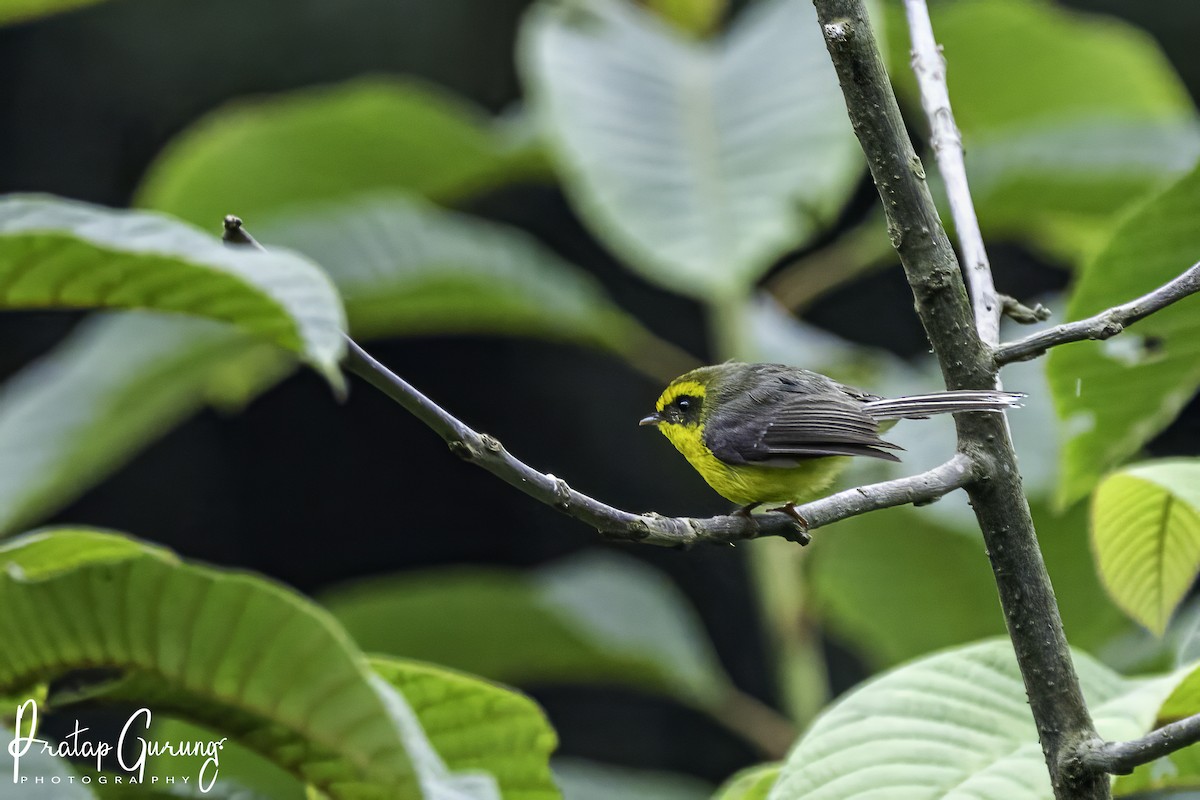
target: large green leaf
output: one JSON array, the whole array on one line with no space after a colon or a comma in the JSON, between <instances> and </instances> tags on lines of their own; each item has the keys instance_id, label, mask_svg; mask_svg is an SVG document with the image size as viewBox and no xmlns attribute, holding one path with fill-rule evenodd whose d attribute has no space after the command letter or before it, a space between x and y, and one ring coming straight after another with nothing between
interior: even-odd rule
<instances>
[{"instance_id":1,"label":"large green leaf","mask_svg":"<svg viewBox=\"0 0 1200 800\"><path fill-rule=\"evenodd\" d=\"M448 771L489 781L504 800L555 800L561 796L550 771L549 756L557 744L557 738L540 708L530 699L509 689L464 674L422 663L386 658L372 658L372 669L403 695L419 722L423 733Z\"/></svg>"},{"instance_id":2,"label":"large green leaf","mask_svg":"<svg viewBox=\"0 0 1200 800\"><path fill-rule=\"evenodd\" d=\"M1088 493L1102 474L1131 456L1175 418L1200 387L1200 298L1188 298L1145 319L1120 336L1106 342L1080 342L1053 349L1046 366L1058 415L1066 421L1067 438L1062 454L1059 500L1072 503ZM1126 218L1109 242L1078 278L1067 313L1070 319L1085 318L1138 297L1175 278L1200 257L1200 230L1195 223L1195 209L1200 206L1200 171L1194 171Z\"/></svg>"},{"instance_id":3,"label":"large green leaf","mask_svg":"<svg viewBox=\"0 0 1200 800\"><path fill-rule=\"evenodd\" d=\"M545 683L607 683L669 694L690 704L713 709L724 699L728 684L691 609L664 577L632 558L592 552L527 573L496 569L459 568L359 583L324 597L325 603L361 646L368 650L439 663L514 685Z\"/></svg>"},{"instance_id":4,"label":"large green leaf","mask_svg":"<svg viewBox=\"0 0 1200 800\"><path fill-rule=\"evenodd\" d=\"M629 355L655 343L647 333L608 299L596 281L522 232L392 194L362 198L356 202L317 208L276 220L256 229L256 236L271 248L278 244L294 249L324 265L344 298L352 332L359 338L422 334L484 333L533 335L598 345Z\"/></svg>"},{"instance_id":5,"label":"large green leaf","mask_svg":"<svg viewBox=\"0 0 1200 800\"><path fill-rule=\"evenodd\" d=\"M884 796L891 800L991 798L1007 800L1049 800L1054 796L1010 641L996 640L940 653L906 665L866 683L837 703L818 719L792 751L769 798L773 800L839 800ZM1159 706L1183 675L1170 675L1151 680L1125 679L1078 653L1074 660L1099 733L1110 740L1138 737L1151 727Z\"/></svg>"},{"instance_id":6,"label":"large green leaf","mask_svg":"<svg viewBox=\"0 0 1200 800\"><path fill-rule=\"evenodd\" d=\"M528 14L518 48L525 84L557 156L569 192L583 216L603 240L645 276L673 290L704 298L731 293L753 282L780 254L805 242L836 214L860 176L862 159L845 114L844 103L810 4L800 0L765 0L746 10L723 40L709 45L688 40L650 13L624 0L601 0L586 4L541 2Z\"/></svg>"},{"instance_id":7,"label":"large green leaf","mask_svg":"<svg viewBox=\"0 0 1200 800\"><path fill-rule=\"evenodd\" d=\"M393 196L281 218L260 230L264 241L293 246L323 264L345 297L351 331L360 337L472 332L547 336L606 348L659 375L673 375L686 370L686 360L619 310L589 277L517 231ZM20 529L85 490L154 439L208 403L237 408L289 373L294 365L287 355L231 328L204 320L138 314L88 321L55 350L0 388L0 533Z\"/></svg>"},{"instance_id":8,"label":"large green leaf","mask_svg":"<svg viewBox=\"0 0 1200 800\"><path fill-rule=\"evenodd\" d=\"M44 197L9 197L0 200L0 309L47 308L138 308L187 314L227 322L299 355L340 386L338 363L344 350L344 314L336 290L321 270L301 257L284 251L268 253L226 247L216 238L157 214L114 210Z\"/></svg>"},{"instance_id":9,"label":"large green leaf","mask_svg":"<svg viewBox=\"0 0 1200 800\"><path fill-rule=\"evenodd\" d=\"M506 800L555 800L561 796L550 772L549 755L558 740L542 712L531 699L506 688L460 673L421 663L372 657L371 668L392 688L401 694L410 711L401 721L409 752L419 773L449 791ZM221 752L217 785L209 792L201 792L195 782L171 788L174 795L222 800L303 800L306 788L298 779L236 742L226 742ZM221 738L220 732L174 719L156 720L151 736L158 741L210 742ZM160 778L193 774L196 764L189 756L161 755L153 759L146 773ZM426 797L440 797L436 786L426 786Z\"/></svg>"},{"instance_id":10,"label":"large green leaf","mask_svg":"<svg viewBox=\"0 0 1200 800\"><path fill-rule=\"evenodd\" d=\"M202 319L168 318L154 314L133 313L92 318L81 324L63 344L0 387L0 532L18 531L78 495L167 430L208 403L234 408L250 399L292 369L292 362L271 346L226 325Z\"/></svg>"},{"instance_id":11,"label":"large green leaf","mask_svg":"<svg viewBox=\"0 0 1200 800\"><path fill-rule=\"evenodd\" d=\"M387 700L380 693L366 659L325 613L294 593L256 577L187 565L165 550L103 532L65 529L29 534L0 547L0 680L0 692L13 693L80 669L118 670L122 676L104 695L153 705L223 730L334 797L419 797L413 766Z\"/></svg>"},{"instance_id":12,"label":"large green leaf","mask_svg":"<svg viewBox=\"0 0 1200 800\"><path fill-rule=\"evenodd\" d=\"M766 764L745 769L732 777L727 783L720 787L712 800L765 800L778 779L781 769L781 764Z\"/></svg>"},{"instance_id":13,"label":"large green leaf","mask_svg":"<svg viewBox=\"0 0 1200 800\"><path fill-rule=\"evenodd\" d=\"M931 10L936 37L944 47L953 112L963 133L974 200L986 234L1019 235L1075 256L1105 233L1113 214L1142 192L1189 168L1200 154L1200 130L1188 92L1156 44L1147 34L1118 19L1079 12L1039 0L963 0L935 5ZM891 73L901 93L915 110L920 108L915 78L909 63L909 32L900 4L889 4Z\"/></svg>"},{"instance_id":14,"label":"large green leaf","mask_svg":"<svg viewBox=\"0 0 1200 800\"><path fill-rule=\"evenodd\" d=\"M463 100L433 87L407 80L364 78L344 84L311 88L269 98L243 100L213 112L171 144L147 174L137 196L137 204L163 210L197 224L208 225L233 212L255 225L286 207L343 199L373 190L399 190L448 202L520 178L545 172L535 147L513 135Z\"/></svg>"},{"instance_id":15,"label":"large green leaf","mask_svg":"<svg viewBox=\"0 0 1200 800\"><path fill-rule=\"evenodd\" d=\"M96 4L103 0L3 0L0 4L0 25L4 25L29 21L40 17L72 10Z\"/></svg>"},{"instance_id":16,"label":"large green leaf","mask_svg":"<svg viewBox=\"0 0 1200 800\"><path fill-rule=\"evenodd\" d=\"M1092 503L1092 542L1098 571L1111 596L1130 616L1156 633L1162 633L1176 607L1183 599L1200 569L1200 459L1149 462L1123 470L1105 478L1097 488Z\"/></svg>"}]
</instances>

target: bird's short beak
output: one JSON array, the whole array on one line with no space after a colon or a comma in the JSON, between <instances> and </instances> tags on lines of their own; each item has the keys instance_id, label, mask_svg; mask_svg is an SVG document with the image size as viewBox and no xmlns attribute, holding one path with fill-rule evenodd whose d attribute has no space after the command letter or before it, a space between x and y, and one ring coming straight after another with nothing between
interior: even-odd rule
<instances>
[{"instance_id":1,"label":"bird's short beak","mask_svg":"<svg viewBox=\"0 0 1200 800\"><path fill-rule=\"evenodd\" d=\"M653 426L658 424L663 421L662 417L657 411L645 417L639 421L639 426Z\"/></svg>"}]
</instances>

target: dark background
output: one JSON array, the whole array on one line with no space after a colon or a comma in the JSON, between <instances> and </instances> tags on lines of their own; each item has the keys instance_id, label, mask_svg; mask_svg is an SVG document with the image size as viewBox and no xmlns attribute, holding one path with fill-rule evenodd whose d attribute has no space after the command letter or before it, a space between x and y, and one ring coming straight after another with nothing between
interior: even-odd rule
<instances>
[{"instance_id":1,"label":"dark background","mask_svg":"<svg viewBox=\"0 0 1200 800\"><path fill-rule=\"evenodd\" d=\"M91 9L0 30L0 191L48 192L115 206L126 205L150 160L175 134L227 99L379 72L420 75L500 112L520 97L511 51L524 0L115 0ZM380 395L359 384L341 407L318 379L306 372L284 382L234 418L207 412L174 431L51 521L108 526L164 543L193 558L259 570L309 592L364 575L457 563L532 565L599 543L594 533L451 457L438 439ZM726 508L659 437L635 426L662 388L606 356L565 346L490 338L428 338L373 343L372 352L475 427L498 435L514 452L543 470L567 477L573 486L623 507L700 515ZM559 727L563 754L692 773L716 781L758 758L748 747L703 716L664 701L622 692L557 688L533 691ZM626 273L586 234L556 188L514 187L476 201L470 210L529 229L565 256L597 274L614 296L658 333L703 356L707 348L699 309ZM628 551L670 574L697 607L734 682L770 702L776 699L741 550L708 548L686 553L630 547ZM895 301L906 290L896 269L835 292L809 318L849 338L915 355L927 349L914 315ZM1200 93L1200 3L1078 0L1072 6L1115 13L1147 29L1160 41L1195 97ZM57 341L77 319L68 314L0 314L0 376L6 376ZM1019 297L1066 284L1066 273L1013 247L998 245L991 250L1000 288ZM1200 409L1195 404L1155 447L1161 451L1200 451ZM833 682L840 691L862 676L852 660L831 648ZM847 218L874 203L873 190L864 185Z\"/></svg>"}]
</instances>

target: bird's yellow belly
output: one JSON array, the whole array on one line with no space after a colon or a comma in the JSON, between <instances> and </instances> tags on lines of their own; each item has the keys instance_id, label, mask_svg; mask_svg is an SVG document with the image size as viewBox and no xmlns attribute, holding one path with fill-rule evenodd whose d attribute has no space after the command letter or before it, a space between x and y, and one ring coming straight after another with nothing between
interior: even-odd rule
<instances>
[{"instance_id":1,"label":"bird's yellow belly","mask_svg":"<svg viewBox=\"0 0 1200 800\"><path fill-rule=\"evenodd\" d=\"M799 460L795 467L772 467L753 465L730 465L719 460L703 444L700 436L675 437L668 432L667 436L681 453L713 489L727 499L741 506L762 503L802 503L818 497L833 481L849 459L845 457L824 457Z\"/></svg>"}]
</instances>

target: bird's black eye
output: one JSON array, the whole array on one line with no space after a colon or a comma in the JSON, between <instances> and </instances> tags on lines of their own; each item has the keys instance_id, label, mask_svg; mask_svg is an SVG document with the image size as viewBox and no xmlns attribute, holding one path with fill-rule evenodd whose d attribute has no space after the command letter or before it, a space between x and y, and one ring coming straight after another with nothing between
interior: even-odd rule
<instances>
[{"instance_id":1,"label":"bird's black eye","mask_svg":"<svg viewBox=\"0 0 1200 800\"><path fill-rule=\"evenodd\" d=\"M686 413L689 409L691 404L689 398L680 398L677 402L677 406L681 412L685 412Z\"/></svg>"}]
</instances>

